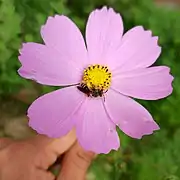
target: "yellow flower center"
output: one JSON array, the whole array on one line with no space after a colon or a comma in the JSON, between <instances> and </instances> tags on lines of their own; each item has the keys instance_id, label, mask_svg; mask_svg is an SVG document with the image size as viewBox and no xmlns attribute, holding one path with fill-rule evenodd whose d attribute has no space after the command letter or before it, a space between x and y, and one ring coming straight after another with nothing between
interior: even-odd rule
<instances>
[{"instance_id":1,"label":"yellow flower center","mask_svg":"<svg viewBox=\"0 0 180 180\"><path fill-rule=\"evenodd\" d=\"M83 79L82 77L82 82L78 88L81 91L89 96L97 97L100 96L102 97L104 93L108 90L111 84L111 81L112 75L107 66L103 66L98 64L94 65L92 65L88 67L84 70Z\"/></svg>"},{"instance_id":2,"label":"yellow flower center","mask_svg":"<svg viewBox=\"0 0 180 180\"><path fill-rule=\"evenodd\" d=\"M109 71L109 70L107 66L98 65L98 64L96 65L92 65L85 69L84 72L83 79L83 83L86 84L89 89L99 89L106 90L110 87L111 79L112 74Z\"/></svg>"}]
</instances>

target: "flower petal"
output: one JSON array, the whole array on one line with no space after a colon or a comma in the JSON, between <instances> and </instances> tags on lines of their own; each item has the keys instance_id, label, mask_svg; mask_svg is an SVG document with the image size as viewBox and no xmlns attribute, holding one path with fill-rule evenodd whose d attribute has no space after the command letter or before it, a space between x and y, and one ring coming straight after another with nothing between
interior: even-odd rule
<instances>
[{"instance_id":1,"label":"flower petal","mask_svg":"<svg viewBox=\"0 0 180 180\"><path fill-rule=\"evenodd\" d=\"M111 8L107 9L106 7L101 8L103 9L93 11L89 16L86 28L86 40L89 58L90 62L93 64L102 63L106 64L106 63L110 64L112 61L114 52L120 44L123 32L123 23L120 14L113 12L115 11Z\"/></svg>"},{"instance_id":2,"label":"flower petal","mask_svg":"<svg viewBox=\"0 0 180 180\"><path fill-rule=\"evenodd\" d=\"M28 110L29 124L32 128L38 132L38 133L47 135L50 137L59 137L64 135L68 133L73 127L75 123L74 122L75 119L72 118L73 115L77 110L85 99L82 95L83 94L79 92L76 87L69 87L59 90L55 91L51 93L49 93L35 100L29 108Z\"/></svg>"},{"instance_id":3,"label":"flower petal","mask_svg":"<svg viewBox=\"0 0 180 180\"><path fill-rule=\"evenodd\" d=\"M126 33L125 34L122 39L121 45L117 51L116 54L116 58L113 59L116 61L114 68L119 72L122 72L131 70L139 68L143 68L148 67L154 63L157 59L159 56L161 52L161 47L158 46L158 37L152 37L152 35L151 31L145 31L142 26L138 26L133 28Z\"/></svg>"},{"instance_id":4,"label":"flower petal","mask_svg":"<svg viewBox=\"0 0 180 180\"><path fill-rule=\"evenodd\" d=\"M173 77L169 74L170 70L168 67L164 66L155 66L157 67L152 67L148 68L133 70L135 71L125 72L114 77L112 81L112 88L125 95L130 96L136 98L150 100L155 100L166 97L172 93L172 83Z\"/></svg>"},{"instance_id":5,"label":"flower petal","mask_svg":"<svg viewBox=\"0 0 180 180\"><path fill-rule=\"evenodd\" d=\"M99 99L95 98L90 98L86 100L86 101L75 116L77 118L76 125L77 137L79 142L84 149L95 152L96 153L109 153L109 151L113 149L117 150L119 148L120 144L118 134L117 134L115 126L108 117L104 108L103 102Z\"/></svg>"},{"instance_id":6,"label":"flower petal","mask_svg":"<svg viewBox=\"0 0 180 180\"><path fill-rule=\"evenodd\" d=\"M128 97L126 97L110 89L107 93L105 104L106 109L113 122L118 125L121 130L125 133L131 137L140 139L144 135L148 135L154 133L152 132L159 129L159 127L156 123L152 118L152 117L145 108L132 99Z\"/></svg>"},{"instance_id":7,"label":"flower petal","mask_svg":"<svg viewBox=\"0 0 180 180\"><path fill-rule=\"evenodd\" d=\"M25 43L20 51L20 54L19 59L22 65L18 72L21 76L25 78L34 80L38 82L39 83L47 85L53 85L57 86L62 85L66 85L79 83L82 75L82 68L76 66L75 62L69 60L66 54L61 54L56 50L54 49L41 44L33 43Z\"/></svg>"},{"instance_id":8,"label":"flower petal","mask_svg":"<svg viewBox=\"0 0 180 180\"><path fill-rule=\"evenodd\" d=\"M57 15L54 17L49 17L46 23L41 29L41 34L43 39L45 43L48 47L52 47L58 51L61 53L59 54L65 55L66 59L66 61L72 61L74 62L76 66L74 67L83 67L88 64L87 63L87 52L84 40L82 35L80 31L73 21L72 21L67 17L63 15Z\"/></svg>"}]
</instances>

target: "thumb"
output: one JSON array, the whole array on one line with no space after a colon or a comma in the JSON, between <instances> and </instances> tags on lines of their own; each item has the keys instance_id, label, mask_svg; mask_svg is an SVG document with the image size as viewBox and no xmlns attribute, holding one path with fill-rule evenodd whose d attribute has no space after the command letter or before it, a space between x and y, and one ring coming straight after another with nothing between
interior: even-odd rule
<instances>
[{"instance_id":1,"label":"thumb","mask_svg":"<svg viewBox=\"0 0 180 180\"><path fill-rule=\"evenodd\" d=\"M58 156L64 153L65 152L75 143L76 139L76 133L74 129L73 130L69 132L66 136L59 138L53 139L53 141L49 144L48 148L52 151Z\"/></svg>"},{"instance_id":2,"label":"thumb","mask_svg":"<svg viewBox=\"0 0 180 180\"><path fill-rule=\"evenodd\" d=\"M76 140L75 131L73 130L66 135L66 136L60 138L52 139L54 138L49 138L45 136L40 135L36 137L33 143L39 150L38 152L39 152L36 156L36 160L35 164L38 168L46 170L56 161L59 156L65 152L73 145Z\"/></svg>"}]
</instances>

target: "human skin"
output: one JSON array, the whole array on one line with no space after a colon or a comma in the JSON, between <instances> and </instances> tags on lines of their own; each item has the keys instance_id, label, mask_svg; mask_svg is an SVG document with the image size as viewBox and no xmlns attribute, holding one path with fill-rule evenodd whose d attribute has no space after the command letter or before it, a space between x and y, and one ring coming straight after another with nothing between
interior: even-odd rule
<instances>
[{"instance_id":1,"label":"human skin","mask_svg":"<svg viewBox=\"0 0 180 180\"><path fill-rule=\"evenodd\" d=\"M63 154L65 154L61 165L61 169L57 180L85 180L86 173L91 163L95 156L94 153L83 150L76 140L75 132L71 131L68 135L58 139L52 139L42 135L38 135L35 137L25 140L19 141L15 141L10 139L4 138L0 139L0 180L54 180L56 177L52 173L47 170L57 159L57 158Z\"/></svg>"}]
</instances>

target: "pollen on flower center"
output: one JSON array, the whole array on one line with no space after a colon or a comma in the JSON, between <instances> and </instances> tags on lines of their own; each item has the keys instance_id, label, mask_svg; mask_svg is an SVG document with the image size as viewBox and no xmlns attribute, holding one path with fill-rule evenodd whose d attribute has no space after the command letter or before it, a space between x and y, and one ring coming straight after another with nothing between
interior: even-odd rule
<instances>
[{"instance_id":1,"label":"pollen on flower center","mask_svg":"<svg viewBox=\"0 0 180 180\"><path fill-rule=\"evenodd\" d=\"M83 79L82 79L84 84L86 84L89 89L97 89L106 90L110 87L111 79L112 75L107 66L103 66L98 64L94 65L92 65L86 68L84 71Z\"/></svg>"},{"instance_id":2,"label":"pollen on flower center","mask_svg":"<svg viewBox=\"0 0 180 180\"><path fill-rule=\"evenodd\" d=\"M92 65L88 67L84 70L84 73L82 79L82 83L77 87L80 91L84 93L88 96L94 97L98 97L98 96L102 97L105 92L107 92L108 88L109 88L111 83L111 79L112 75L107 66L103 66L98 64L94 65Z\"/></svg>"}]
</instances>

